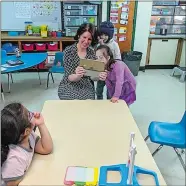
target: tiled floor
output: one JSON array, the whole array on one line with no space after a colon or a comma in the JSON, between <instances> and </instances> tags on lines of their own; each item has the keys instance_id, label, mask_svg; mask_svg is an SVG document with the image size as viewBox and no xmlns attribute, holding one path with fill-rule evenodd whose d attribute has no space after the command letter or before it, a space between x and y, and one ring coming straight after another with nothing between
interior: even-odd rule
<instances>
[{"instance_id":1,"label":"tiled floor","mask_svg":"<svg viewBox=\"0 0 186 186\"><path fill-rule=\"evenodd\" d=\"M141 132L144 137L147 135L147 131L149 123L153 120L176 122L180 120L185 109L185 83L180 83L178 77L170 77L171 70L146 70L146 73L140 72L136 79L137 79L137 101L130 108L132 113ZM5 93L5 99L9 101L21 101L28 109L41 111L43 104L46 100L51 100L58 99L57 91L59 83L63 75L55 74L55 85L51 82L49 86L49 89L45 89L46 85L46 81L47 73L41 73L42 83L40 87L37 73L19 73L17 74L13 74L13 78L15 83L11 84L11 93ZM163 175L168 185L185 185L185 175L180 163L173 149L164 147L155 157L155 160ZM7 91L7 76L2 74L2 80L4 87L5 91ZM157 147L158 146L149 142L148 141L148 146L152 152Z\"/></svg>"}]
</instances>

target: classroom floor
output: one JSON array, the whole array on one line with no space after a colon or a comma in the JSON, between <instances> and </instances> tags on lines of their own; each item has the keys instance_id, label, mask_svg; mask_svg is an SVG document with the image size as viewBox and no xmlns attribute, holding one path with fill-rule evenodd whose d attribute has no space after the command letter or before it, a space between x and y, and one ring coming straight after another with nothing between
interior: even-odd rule
<instances>
[{"instance_id":1,"label":"classroom floor","mask_svg":"<svg viewBox=\"0 0 186 186\"><path fill-rule=\"evenodd\" d=\"M139 75L136 77L137 81L137 101L130 108L134 118L144 138L147 134L148 124L153 120L164 121L177 122L180 120L185 109L185 83L180 83L178 77L170 77L171 70L146 70L146 72L139 72ZM44 103L47 100L58 100L57 89L58 89L58 85L63 75L56 74L54 75L55 81L55 85L50 81L49 87L50 88L46 89L46 83L47 73L40 73L42 80L42 85L39 85L38 74L36 73L18 73L13 75L14 82L11 86L11 93L5 93L5 99L8 101L18 101L23 103L28 109L33 110L41 111ZM185 176L184 171L173 149L164 147L155 157L155 160L168 185L185 185ZM4 91L7 91L7 75L1 75L4 88ZM148 143L148 148L152 151L158 146L149 142Z\"/></svg>"}]
</instances>

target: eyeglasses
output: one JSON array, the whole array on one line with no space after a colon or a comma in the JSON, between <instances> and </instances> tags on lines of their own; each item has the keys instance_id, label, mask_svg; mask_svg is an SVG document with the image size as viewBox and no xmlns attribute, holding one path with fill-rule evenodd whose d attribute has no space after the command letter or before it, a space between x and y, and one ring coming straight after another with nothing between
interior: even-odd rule
<instances>
[{"instance_id":1,"label":"eyeglasses","mask_svg":"<svg viewBox=\"0 0 186 186\"><path fill-rule=\"evenodd\" d=\"M30 122L32 118L33 118L34 114L33 112L28 111L28 118Z\"/></svg>"}]
</instances>

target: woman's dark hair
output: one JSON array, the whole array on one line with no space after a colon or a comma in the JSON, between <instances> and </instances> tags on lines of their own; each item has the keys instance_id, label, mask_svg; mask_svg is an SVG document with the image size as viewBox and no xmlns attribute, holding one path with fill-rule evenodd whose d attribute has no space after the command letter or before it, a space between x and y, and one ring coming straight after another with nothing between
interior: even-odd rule
<instances>
[{"instance_id":1,"label":"woman's dark hair","mask_svg":"<svg viewBox=\"0 0 186 186\"><path fill-rule=\"evenodd\" d=\"M106 58L110 57L109 61L108 62L105 67L106 70L111 71L112 70L111 65L115 63L115 62L112 51L111 50L107 45L101 45L96 49L99 50L103 50L103 56Z\"/></svg>"},{"instance_id":2,"label":"woman's dark hair","mask_svg":"<svg viewBox=\"0 0 186 186\"><path fill-rule=\"evenodd\" d=\"M97 44L97 32L96 28L93 24L89 23L83 23L78 29L76 34L74 38L76 40L80 39L79 38L83 33L88 31L91 35L92 37L92 41L91 45L93 46L93 45Z\"/></svg>"},{"instance_id":3,"label":"woman's dark hair","mask_svg":"<svg viewBox=\"0 0 186 186\"><path fill-rule=\"evenodd\" d=\"M22 141L24 139L20 139L22 133L23 135L24 133L26 128L31 128L31 124L28 117L28 113L27 111L22 104L18 103L11 103L3 108L1 112L1 166L6 161L9 150L9 146L10 144L14 144L16 145Z\"/></svg>"}]
</instances>

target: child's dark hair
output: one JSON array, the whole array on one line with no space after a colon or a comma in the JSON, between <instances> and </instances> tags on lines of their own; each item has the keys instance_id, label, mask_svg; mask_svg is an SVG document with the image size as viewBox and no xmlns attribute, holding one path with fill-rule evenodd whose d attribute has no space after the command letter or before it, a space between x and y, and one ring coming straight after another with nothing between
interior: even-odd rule
<instances>
[{"instance_id":1,"label":"child's dark hair","mask_svg":"<svg viewBox=\"0 0 186 186\"><path fill-rule=\"evenodd\" d=\"M111 71L112 70L111 65L115 63L115 62L112 51L111 50L107 45L101 45L96 49L99 50L103 50L103 54L105 58L111 57L110 58L108 62L105 67L106 70Z\"/></svg>"},{"instance_id":2,"label":"child's dark hair","mask_svg":"<svg viewBox=\"0 0 186 186\"><path fill-rule=\"evenodd\" d=\"M6 161L9 150L9 146L10 144L14 144L16 145L22 141L24 139L20 139L22 133L23 135L24 133L26 128L31 128L31 124L28 117L28 113L27 111L22 104L18 103L11 103L3 108L1 112L1 166Z\"/></svg>"},{"instance_id":3,"label":"child's dark hair","mask_svg":"<svg viewBox=\"0 0 186 186\"><path fill-rule=\"evenodd\" d=\"M97 42L97 32L96 28L93 24L89 23L83 23L78 29L76 34L74 38L76 40L80 39L79 38L83 33L88 31L91 35L92 37L92 42L91 44L92 46L96 44Z\"/></svg>"}]
</instances>

